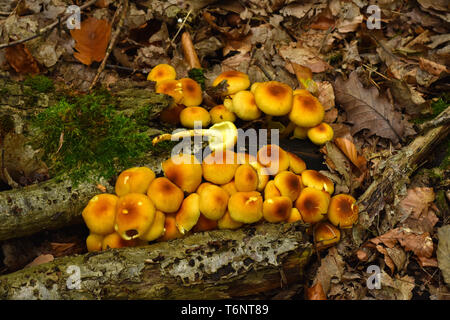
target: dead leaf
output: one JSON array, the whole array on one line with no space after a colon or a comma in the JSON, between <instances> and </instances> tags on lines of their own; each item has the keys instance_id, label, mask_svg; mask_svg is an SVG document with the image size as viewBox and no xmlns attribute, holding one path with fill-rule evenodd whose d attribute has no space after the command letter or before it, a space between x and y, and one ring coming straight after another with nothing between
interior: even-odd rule
<instances>
[{"instance_id":1,"label":"dead leaf","mask_svg":"<svg viewBox=\"0 0 450 320\"><path fill-rule=\"evenodd\" d=\"M50 262L54 260L54 256L50 254L42 254L34 259L32 262L25 266L25 268L34 266L38 266L38 265Z\"/></svg>"},{"instance_id":2,"label":"dead leaf","mask_svg":"<svg viewBox=\"0 0 450 320\"><path fill-rule=\"evenodd\" d=\"M14 46L8 47L5 50L5 57L9 64L13 67L16 72L24 74L39 74L39 68L37 62L28 49L25 44L19 44Z\"/></svg>"},{"instance_id":3,"label":"dead leaf","mask_svg":"<svg viewBox=\"0 0 450 320\"><path fill-rule=\"evenodd\" d=\"M333 87L331 83L327 81L318 81L316 82L318 89L318 95L317 97L320 102L326 111L331 110L335 105L335 96Z\"/></svg>"},{"instance_id":4,"label":"dead leaf","mask_svg":"<svg viewBox=\"0 0 450 320\"><path fill-rule=\"evenodd\" d=\"M439 228L437 233L439 241L438 245L437 254L438 265L444 279L447 285L450 285L450 225L446 225L440 228Z\"/></svg>"},{"instance_id":5,"label":"dead leaf","mask_svg":"<svg viewBox=\"0 0 450 320\"><path fill-rule=\"evenodd\" d=\"M435 195L433 188L425 187L415 187L407 190L407 195L399 204L398 208L401 215L401 220L407 220L402 224L417 232L427 232L431 233L435 224L437 223L438 219L434 213L434 212L429 213L430 204L435 200Z\"/></svg>"},{"instance_id":6,"label":"dead leaf","mask_svg":"<svg viewBox=\"0 0 450 320\"><path fill-rule=\"evenodd\" d=\"M447 72L448 72L448 70L446 66L424 58L420 56L419 61L419 65L421 69L431 74L439 77L442 73Z\"/></svg>"},{"instance_id":7,"label":"dead leaf","mask_svg":"<svg viewBox=\"0 0 450 320\"><path fill-rule=\"evenodd\" d=\"M354 143L348 139L338 137L340 138L335 138L334 142L353 164L362 171L365 171L367 162L363 155L358 155L356 148L356 147Z\"/></svg>"},{"instance_id":8,"label":"dead leaf","mask_svg":"<svg viewBox=\"0 0 450 320\"><path fill-rule=\"evenodd\" d=\"M307 300L327 300L325 293L322 286L320 282L319 282L314 285L306 289Z\"/></svg>"},{"instance_id":9,"label":"dead leaf","mask_svg":"<svg viewBox=\"0 0 450 320\"><path fill-rule=\"evenodd\" d=\"M313 73L320 73L332 68L329 64L324 61L318 52L316 48L304 47L292 42L288 45L284 45L279 49L279 53L283 59L284 59L288 62L293 62L303 66L308 66Z\"/></svg>"},{"instance_id":10,"label":"dead leaf","mask_svg":"<svg viewBox=\"0 0 450 320\"><path fill-rule=\"evenodd\" d=\"M340 255L335 247L330 248L326 257L321 260L321 264L317 271L316 276L314 280L314 285L320 284L322 287L325 294L326 295L330 289L331 285L331 279L334 278L341 280L344 270L345 263L341 255Z\"/></svg>"},{"instance_id":11,"label":"dead leaf","mask_svg":"<svg viewBox=\"0 0 450 320\"><path fill-rule=\"evenodd\" d=\"M74 53L74 57L85 65L89 65L94 61L101 62L105 56L111 33L111 26L109 22L105 20L100 20L90 17L82 21L80 29L73 29L69 31L76 42L75 48L78 52Z\"/></svg>"},{"instance_id":12,"label":"dead leaf","mask_svg":"<svg viewBox=\"0 0 450 320\"><path fill-rule=\"evenodd\" d=\"M409 300L413 297L412 291L415 286L415 282L413 277L406 275L402 277L396 275L392 278L382 269L381 278L381 289L373 289L369 291L376 299L381 300Z\"/></svg>"},{"instance_id":13,"label":"dead leaf","mask_svg":"<svg viewBox=\"0 0 450 320\"><path fill-rule=\"evenodd\" d=\"M346 111L348 120L353 124L351 131L352 135L364 129L368 129L370 135L376 135L391 140L394 144L398 143L403 136L405 131L405 127L400 113L394 110L394 107L385 96L380 94L377 88L371 87L368 89L364 88L355 71L350 74L348 81L344 81L341 77L336 80L335 87L336 100L343 108Z\"/></svg>"}]
</instances>

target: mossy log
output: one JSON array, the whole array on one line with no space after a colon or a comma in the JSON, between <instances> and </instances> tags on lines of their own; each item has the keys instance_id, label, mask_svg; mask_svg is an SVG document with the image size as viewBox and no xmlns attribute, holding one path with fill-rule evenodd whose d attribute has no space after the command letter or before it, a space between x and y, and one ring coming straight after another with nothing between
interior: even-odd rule
<instances>
[{"instance_id":1,"label":"mossy log","mask_svg":"<svg viewBox=\"0 0 450 320\"><path fill-rule=\"evenodd\" d=\"M396 206L406 193L406 186L409 181L409 177L422 165L426 162L428 157L433 149L448 136L450 129L450 125L442 125L431 129L417 136L414 140L397 152L379 164L377 170L374 175L374 180L364 193L358 200L358 204L360 212L359 222L354 233L356 245L358 245L364 241L363 236L369 235L365 230L374 228L377 223L377 232L381 234L394 227L391 224L399 222L399 215L396 210ZM450 108L449 106L437 119L448 117ZM386 212L386 216L382 219L377 218L383 208Z\"/></svg>"},{"instance_id":2,"label":"mossy log","mask_svg":"<svg viewBox=\"0 0 450 320\"><path fill-rule=\"evenodd\" d=\"M262 223L235 230L218 230L193 234L181 239L157 243L143 247L116 249L60 258L45 264L28 268L0 277L0 299L222 299L252 297L267 297L281 287L287 287L302 280L303 270L311 255L312 248L305 238L304 226L299 223L290 223L279 224Z\"/></svg>"},{"instance_id":3,"label":"mossy log","mask_svg":"<svg viewBox=\"0 0 450 320\"><path fill-rule=\"evenodd\" d=\"M6 191L0 192L0 241L30 235L44 230L57 229L69 225L81 222L81 211L90 198L101 192L97 187L97 183L102 185L110 192L114 191L110 181L101 180L97 181L93 176L89 176L75 186L67 174L38 184ZM4 94L0 95L0 114L6 114L12 117L13 134L21 134L26 131L30 115L37 113L57 102L62 93L58 90L45 93L36 93L31 87L24 84L0 78L0 85ZM142 112L142 107L151 106L143 116L146 121L156 120L162 109L169 105L172 101L170 97L151 92L147 87L123 82L114 87L111 91L118 109L131 116L135 112ZM135 164L149 167L158 172L160 164L168 155L163 153L156 155L151 153Z\"/></svg>"}]
</instances>

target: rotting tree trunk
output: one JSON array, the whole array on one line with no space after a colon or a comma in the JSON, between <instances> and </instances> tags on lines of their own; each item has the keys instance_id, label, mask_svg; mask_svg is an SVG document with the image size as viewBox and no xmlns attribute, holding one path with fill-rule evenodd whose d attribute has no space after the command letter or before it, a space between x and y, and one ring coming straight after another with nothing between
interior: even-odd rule
<instances>
[{"instance_id":1,"label":"rotting tree trunk","mask_svg":"<svg viewBox=\"0 0 450 320\"><path fill-rule=\"evenodd\" d=\"M395 207L402 198L406 191L405 187L409 180L409 177L422 165L426 162L426 158L435 147L448 136L450 129L449 125L443 125L429 130L418 136L409 144L381 163L379 166L373 182L359 199L358 204L360 212L360 217L356 232L354 234L356 245L361 244L364 240L360 235L368 235L364 230L374 228L375 223L380 224L377 218L380 211L385 208L388 214L394 217L397 213ZM382 226L378 226L378 232L383 233L393 226L386 223ZM449 106L437 119L444 118L449 116ZM398 222L396 217L390 219ZM444 119L441 122L449 121Z\"/></svg>"},{"instance_id":2,"label":"rotting tree trunk","mask_svg":"<svg viewBox=\"0 0 450 320\"><path fill-rule=\"evenodd\" d=\"M0 299L221 299L251 297L266 294L302 280L303 270L311 255L312 248L305 238L304 226L298 223L288 224L261 223L255 226L249 226L235 230L218 230L194 234L181 239L157 243L143 247L116 249L95 253L59 258L49 263L24 269L20 271L0 277ZM77 283L77 273L80 281Z\"/></svg>"},{"instance_id":3,"label":"rotting tree trunk","mask_svg":"<svg viewBox=\"0 0 450 320\"><path fill-rule=\"evenodd\" d=\"M97 187L98 183L106 187L110 193L114 190L109 181L101 180L94 184L95 178L89 177L75 186L66 174L38 184L6 191L0 192L0 241L8 239L31 235L44 230L56 229L81 222L81 211L91 197L101 192ZM14 123L13 134L22 134L26 129L31 114L36 113L57 102L56 92L29 94L31 88L23 84L0 78L0 86L7 94L0 95L0 115L9 115ZM142 107L150 105L153 106L145 116L147 121L156 120L161 110L170 104L171 99L166 96L152 93L147 87L123 82L111 90L118 109L129 115L133 115L133 111L140 111ZM150 154L135 164L149 167L158 172L161 161L166 158L167 154Z\"/></svg>"}]
</instances>

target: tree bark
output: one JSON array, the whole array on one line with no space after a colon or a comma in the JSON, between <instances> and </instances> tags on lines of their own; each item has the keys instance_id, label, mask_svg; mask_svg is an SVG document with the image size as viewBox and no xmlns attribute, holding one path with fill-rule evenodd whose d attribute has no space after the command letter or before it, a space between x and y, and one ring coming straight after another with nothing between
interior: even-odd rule
<instances>
[{"instance_id":1,"label":"tree bark","mask_svg":"<svg viewBox=\"0 0 450 320\"><path fill-rule=\"evenodd\" d=\"M117 249L59 258L49 263L24 269L20 271L0 277L0 299L223 299L260 296L302 280L303 268L309 260L312 250L311 244L305 240L304 226L299 223L290 223L279 224L262 223L235 230L218 230L193 234L185 238L140 247Z\"/></svg>"},{"instance_id":2,"label":"tree bark","mask_svg":"<svg viewBox=\"0 0 450 320\"><path fill-rule=\"evenodd\" d=\"M81 222L81 212L91 197L101 192L97 187L98 183L106 187L108 192L113 192L114 188L110 181L100 180L94 183L94 176L90 176L84 181L75 186L69 177L65 174L41 183L21 188L0 192L0 241L30 235L44 230L55 229ZM31 114L39 112L57 102L56 92L32 94L27 93L31 88L23 84L0 78L0 85L8 94L0 95L0 115L7 114L11 116L13 130L12 134L22 134L26 129ZM111 90L119 110L130 116L136 112L140 112L144 106L152 105L148 114L142 115L142 121L149 121L156 120L161 110L171 103L171 99L167 96L153 93L145 86L122 82ZM157 172L160 171L160 164L168 155L163 153L156 155L150 153L144 158L135 164L149 167ZM29 107L34 101L33 108Z\"/></svg>"}]
</instances>

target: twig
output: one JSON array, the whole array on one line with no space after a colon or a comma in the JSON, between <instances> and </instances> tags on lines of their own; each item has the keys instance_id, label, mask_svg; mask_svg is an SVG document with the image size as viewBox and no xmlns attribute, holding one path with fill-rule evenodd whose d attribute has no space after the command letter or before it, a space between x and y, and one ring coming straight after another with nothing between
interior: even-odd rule
<instances>
[{"instance_id":1,"label":"twig","mask_svg":"<svg viewBox=\"0 0 450 320\"><path fill-rule=\"evenodd\" d=\"M11 12L6 12L0 11L0 16L9 16L13 13Z\"/></svg>"},{"instance_id":2,"label":"twig","mask_svg":"<svg viewBox=\"0 0 450 320\"><path fill-rule=\"evenodd\" d=\"M1 44L0 45L0 49L13 46L29 41L38 37L46 33L56 27L60 22L64 22L72 16L72 14L67 14L61 19L57 18L57 21L56 21L41 29L35 34L32 36L22 39L7 43ZM82 10L96 3L98 1L96 0L92 0L87 3L81 6L80 5L80 10Z\"/></svg>"},{"instance_id":3,"label":"twig","mask_svg":"<svg viewBox=\"0 0 450 320\"><path fill-rule=\"evenodd\" d=\"M450 122L450 106L443 111L435 118L424 123L418 126L421 132L427 129L443 125L448 125Z\"/></svg>"},{"instance_id":4,"label":"twig","mask_svg":"<svg viewBox=\"0 0 450 320\"><path fill-rule=\"evenodd\" d=\"M106 64L106 62L116 43L121 30L122 29L128 8L129 0L123 0L120 7L116 10L116 14L121 13L120 19L118 25L113 34L103 60L97 71L97 73L92 82L89 88L89 91L91 91L97 83L99 79L101 74L105 68ZM115 18L114 16L113 21L114 23Z\"/></svg>"},{"instance_id":5,"label":"twig","mask_svg":"<svg viewBox=\"0 0 450 320\"><path fill-rule=\"evenodd\" d=\"M183 28L188 18L192 11L192 9L190 9L186 15L182 23L178 29L177 33L175 35L170 42L170 44L173 44L179 33Z\"/></svg>"}]
</instances>

